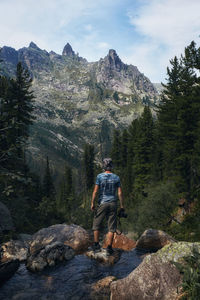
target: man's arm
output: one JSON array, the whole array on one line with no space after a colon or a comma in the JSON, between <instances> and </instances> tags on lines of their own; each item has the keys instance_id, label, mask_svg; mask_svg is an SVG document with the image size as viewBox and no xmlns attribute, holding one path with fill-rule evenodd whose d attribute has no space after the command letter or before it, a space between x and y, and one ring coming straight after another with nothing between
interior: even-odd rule
<instances>
[{"instance_id":1,"label":"man's arm","mask_svg":"<svg viewBox=\"0 0 200 300\"><path fill-rule=\"evenodd\" d=\"M120 201L120 208L124 208L124 202L123 204L124 200L123 202L123 196L121 187L118 187L118 197Z\"/></svg>"},{"instance_id":2,"label":"man's arm","mask_svg":"<svg viewBox=\"0 0 200 300\"><path fill-rule=\"evenodd\" d=\"M99 185L96 184L93 191L91 205L91 210L93 211L95 208L94 202L99 189Z\"/></svg>"}]
</instances>

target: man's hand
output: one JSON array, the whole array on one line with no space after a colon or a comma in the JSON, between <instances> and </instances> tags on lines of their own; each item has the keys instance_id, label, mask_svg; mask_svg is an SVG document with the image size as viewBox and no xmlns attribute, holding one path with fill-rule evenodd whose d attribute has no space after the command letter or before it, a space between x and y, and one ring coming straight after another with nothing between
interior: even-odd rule
<instances>
[{"instance_id":1,"label":"man's hand","mask_svg":"<svg viewBox=\"0 0 200 300\"><path fill-rule=\"evenodd\" d=\"M94 211L95 209L95 207L94 203L91 203L91 210Z\"/></svg>"},{"instance_id":2,"label":"man's hand","mask_svg":"<svg viewBox=\"0 0 200 300\"><path fill-rule=\"evenodd\" d=\"M92 196L91 206L91 210L94 211L95 209L95 205L94 204L95 200L99 187L98 185L95 185Z\"/></svg>"}]
</instances>

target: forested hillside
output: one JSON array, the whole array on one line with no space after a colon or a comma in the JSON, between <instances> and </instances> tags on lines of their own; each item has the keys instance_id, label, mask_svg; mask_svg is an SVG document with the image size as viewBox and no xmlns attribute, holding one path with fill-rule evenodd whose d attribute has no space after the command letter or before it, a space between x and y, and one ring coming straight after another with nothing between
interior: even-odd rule
<instances>
[{"instance_id":1,"label":"forested hillside","mask_svg":"<svg viewBox=\"0 0 200 300\"><path fill-rule=\"evenodd\" d=\"M128 224L140 233L148 227L161 228L168 231L178 238L183 238L187 240L198 240L200 231L199 221L200 211L199 199L200 185L200 117L200 50L193 41L185 50L184 54L179 58L176 57L170 61L171 66L167 68L167 81L163 88L164 88L161 99L161 103L157 106L157 116L153 119L150 109L146 106L141 117L133 121L131 125L123 131L115 131L111 154L115 162L116 170L122 179L124 192L126 200L126 206L129 212L129 219ZM187 216L180 216L180 211Z\"/></svg>"},{"instance_id":2,"label":"forested hillside","mask_svg":"<svg viewBox=\"0 0 200 300\"><path fill-rule=\"evenodd\" d=\"M108 154L113 158L116 173L121 177L128 219L123 221L123 230L130 230L138 234L148 227L164 229L180 239L195 240L199 237L200 229L199 225L200 207L199 203L200 147L200 50L193 42L186 48L182 57L171 59L171 66L167 68L167 82L164 86L161 102L156 104L156 115L152 116L152 112L147 102L143 112L139 118L133 120L130 126L123 130L114 129L112 147ZM63 222L79 224L87 228L91 228L92 213L90 211L91 194L96 174L101 171L100 166L95 164L96 143L86 143L79 157L78 166L78 172L66 163L63 177L56 186L52 176L52 161L46 156L45 176L40 177L41 173L35 174L28 166L26 156L28 145L27 141L30 134L30 127L35 121L34 95L31 88L32 80L30 74L22 65L18 63L15 77L0 76L0 140L0 191L1 201L8 207L11 212L17 232L33 232L42 227ZM180 220L177 216L179 205L183 205L187 216Z\"/></svg>"}]
</instances>

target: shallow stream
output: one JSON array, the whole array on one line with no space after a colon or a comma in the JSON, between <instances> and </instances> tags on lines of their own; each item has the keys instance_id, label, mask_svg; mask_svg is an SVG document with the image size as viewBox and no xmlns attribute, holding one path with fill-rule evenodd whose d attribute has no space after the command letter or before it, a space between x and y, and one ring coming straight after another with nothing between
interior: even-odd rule
<instances>
[{"instance_id":1,"label":"shallow stream","mask_svg":"<svg viewBox=\"0 0 200 300\"><path fill-rule=\"evenodd\" d=\"M3 300L66 300L77 300L81 299L88 300L90 299L91 285L102 278L109 276L114 276L119 279L125 277L137 267L141 263L142 259L141 257L144 253L134 250L127 252L123 252L118 262L112 266L105 265L89 258L84 255L77 255L71 260L65 263L39 273L32 273L27 270L24 264L21 264L20 267L13 277L4 284L0 289L0 299Z\"/></svg>"}]
</instances>

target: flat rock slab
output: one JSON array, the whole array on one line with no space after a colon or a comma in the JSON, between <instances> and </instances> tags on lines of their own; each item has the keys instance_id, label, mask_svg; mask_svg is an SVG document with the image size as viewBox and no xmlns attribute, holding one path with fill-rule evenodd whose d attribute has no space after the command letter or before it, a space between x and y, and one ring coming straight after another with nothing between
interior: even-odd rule
<instances>
[{"instance_id":1,"label":"flat rock slab","mask_svg":"<svg viewBox=\"0 0 200 300\"><path fill-rule=\"evenodd\" d=\"M105 249L102 248L100 252L95 252L91 250L86 252L85 254L90 258L94 259L102 263L103 263L107 264L112 265L117 262L120 258L121 254L122 251L119 249L114 249L113 248L114 252L112 255L108 256Z\"/></svg>"}]
</instances>

